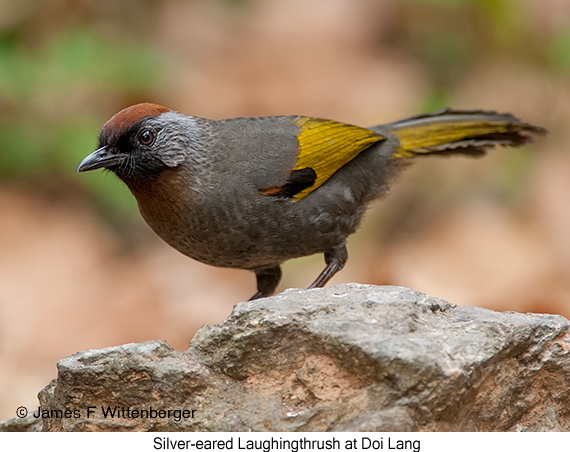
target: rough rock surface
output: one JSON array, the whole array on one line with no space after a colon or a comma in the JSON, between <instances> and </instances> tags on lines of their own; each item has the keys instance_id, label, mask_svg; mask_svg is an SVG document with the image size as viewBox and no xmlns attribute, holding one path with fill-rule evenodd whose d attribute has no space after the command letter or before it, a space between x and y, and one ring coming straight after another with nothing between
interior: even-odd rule
<instances>
[{"instance_id":1,"label":"rough rock surface","mask_svg":"<svg viewBox=\"0 0 570 452\"><path fill-rule=\"evenodd\" d=\"M33 416L33 413L29 413L28 415L23 418L16 417L0 423L0 432L42 432L42 419L37 418Z\"/></svg>"},{"instance_id":2,"label":"rough rock surface","mask_svg":"<svg viewBox=\"0 0 570 452\"><path fill-rule=\"evenodd\" d=\"M461 307L402 287L378 287L353 284L313 290L291 290L270 298L237 304L227 321L200 329L185 352L174 351L166 342L156 341L81 352L59 361L57 378L40 393L41 408L53 414L78 412L79 416L43 418L44 431L150 430L157 431L305 431L384 431L570 431L570 345L568 320L558 316L514 313L501 313L474 307ZM129 407L131 418L103 417L101 407ZM165 418L132 418L133 410L164 410ZM186 419L176 420L176 410L188 410ZM87 418L89 405L96 411Z\"/></svg>"}]
</instances>

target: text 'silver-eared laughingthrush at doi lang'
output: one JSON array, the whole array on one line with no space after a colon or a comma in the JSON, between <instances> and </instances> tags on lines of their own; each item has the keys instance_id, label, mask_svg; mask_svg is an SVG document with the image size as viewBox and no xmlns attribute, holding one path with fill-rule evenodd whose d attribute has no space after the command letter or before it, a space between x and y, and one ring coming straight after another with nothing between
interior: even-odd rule
<instances>
[{"instance_id":1,"label":"text 'silver-eared laughingthrush at doi lang'","mask_svg":"<svg viewBox=\"0 0 570 452\"><path fill-rule=\"evenodd\" d=\"M165 241L183 254L210 265L246 269L256 272L257 291L252 298L267 297L275 291L281 276L280 264L289 259L324 252L326 267L310 287L323 287L347 262L346 238L356 230L369 203L387 191L390 180L410 159L418 156L460 154L479 157L495 145L517 146L529 142L531 133L543 134L545 129L521 121L512 115L476 110L444 110L368 128L311 117L293 116L234 118L219 121L184 115L155 104L143 103L126 108L111 118L101 130L98 149L84 159L77 168L78 172L105 168L115 173L129 188L137 200L141 214L153 230Z\"/></svg>"}]
</instances>

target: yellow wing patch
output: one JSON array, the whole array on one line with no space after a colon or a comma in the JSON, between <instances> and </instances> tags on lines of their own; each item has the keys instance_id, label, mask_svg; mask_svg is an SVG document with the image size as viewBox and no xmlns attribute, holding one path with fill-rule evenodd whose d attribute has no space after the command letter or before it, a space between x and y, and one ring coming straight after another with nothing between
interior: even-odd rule
<instances>
[{"instance_id":1,"label":"yellow wing patch","mask_svg":"<svg viewBox=\"0 0 570 452\"><path fill-rule=\"evenodd\" d=\"M296 200L300 200L319 187L325 182L338 170L374 143L385 140L383 136L371 130L338 122L308 117L301 117L295 121L302 131L298 137L300 149L296 166L293 171L309 167L316 172L317 177L313 185L292 196Z\"/></svg>"},{"instance_id":2,"label":"yellow wing patch","mask_svg":"<svg viewBox=\"0 0 570 452\"><path fill-rule=\"evenodd\" d=\"M398 137L400 142L398 149L394 153L392 158L406 158L421 154L437 153L437 149L429 149L432 147L443 146L440 150L446 149L446 145L456 142L492 133L499 134L513 131L513 125L507 122L483 120L479 118L472 119L464 117L456 118L452 116L446 120L435 116L431 118L425 118L396 125L390 132Z\"/></svg>"}]
</instances>

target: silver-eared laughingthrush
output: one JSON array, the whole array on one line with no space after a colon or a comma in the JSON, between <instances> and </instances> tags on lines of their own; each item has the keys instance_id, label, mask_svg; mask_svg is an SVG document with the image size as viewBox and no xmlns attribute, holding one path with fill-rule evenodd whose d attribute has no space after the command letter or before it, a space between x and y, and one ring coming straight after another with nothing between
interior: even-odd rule
<instances>
[{"instance_id":1,"label":"silver-eared laughingthrush","mask_svg":"<svg viewBox=\"0 0 570 452\"><path fill-rule=\"evenodd\" d=\"M217 121L184 115L155 104L143 103L126 108L111 118L101 130L98 149L84 159L77 168L78 172L105 168L115 173L129 188L137 200L141 214L153 230L165 241L183 254L209 265L247 269L256 273L258 290L251 299L272 295L281 277L280 264L289 259L324 252L326 267L310 287L323 287L347 262L346 238L356 230L369 203L387 191L391 178L411 158L419 156L461 154L479 157L494 145L517 146L529 142L533 133L542 134L546 129L521 121L512 115L478 110L445 110L367 128L312 117L290 116L238 118Z\"/></svg>"}]
</instances>

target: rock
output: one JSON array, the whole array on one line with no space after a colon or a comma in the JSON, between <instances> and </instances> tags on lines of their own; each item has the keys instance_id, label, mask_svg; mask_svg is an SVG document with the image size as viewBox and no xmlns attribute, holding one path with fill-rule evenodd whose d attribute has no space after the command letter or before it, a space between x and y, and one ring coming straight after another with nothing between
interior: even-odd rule
<instances>
[{"instance_id":1,"label":"rock","mask_svg":"<svg viewBox=\"0 0 570 452\"><path fill-rule=\"evenodd\" d=\"M480 308L458 306L405 288L366 286L352 284L312 290L290 290L273 297L238 304L224 323L199 329L186 352L177 352L162 340L97 350L87 350L60 360L57 378L40 393L44 431L268 431L570 431L570 358L569 321L559 316L496 312Z\"/></svg>"},{"instance_id":2,"label":"rock","mask_svg":"<svg viewBox=\"0 0 570 452\"><path fill-rule=\"evenodd\" d=\"M25 417L21 418L16 417L10 419L6 421L0 422L0 432L38 432L42 431L42 419L37 417L32 416L35 413L28 413Z\"/></svg>"}]
</instances>

